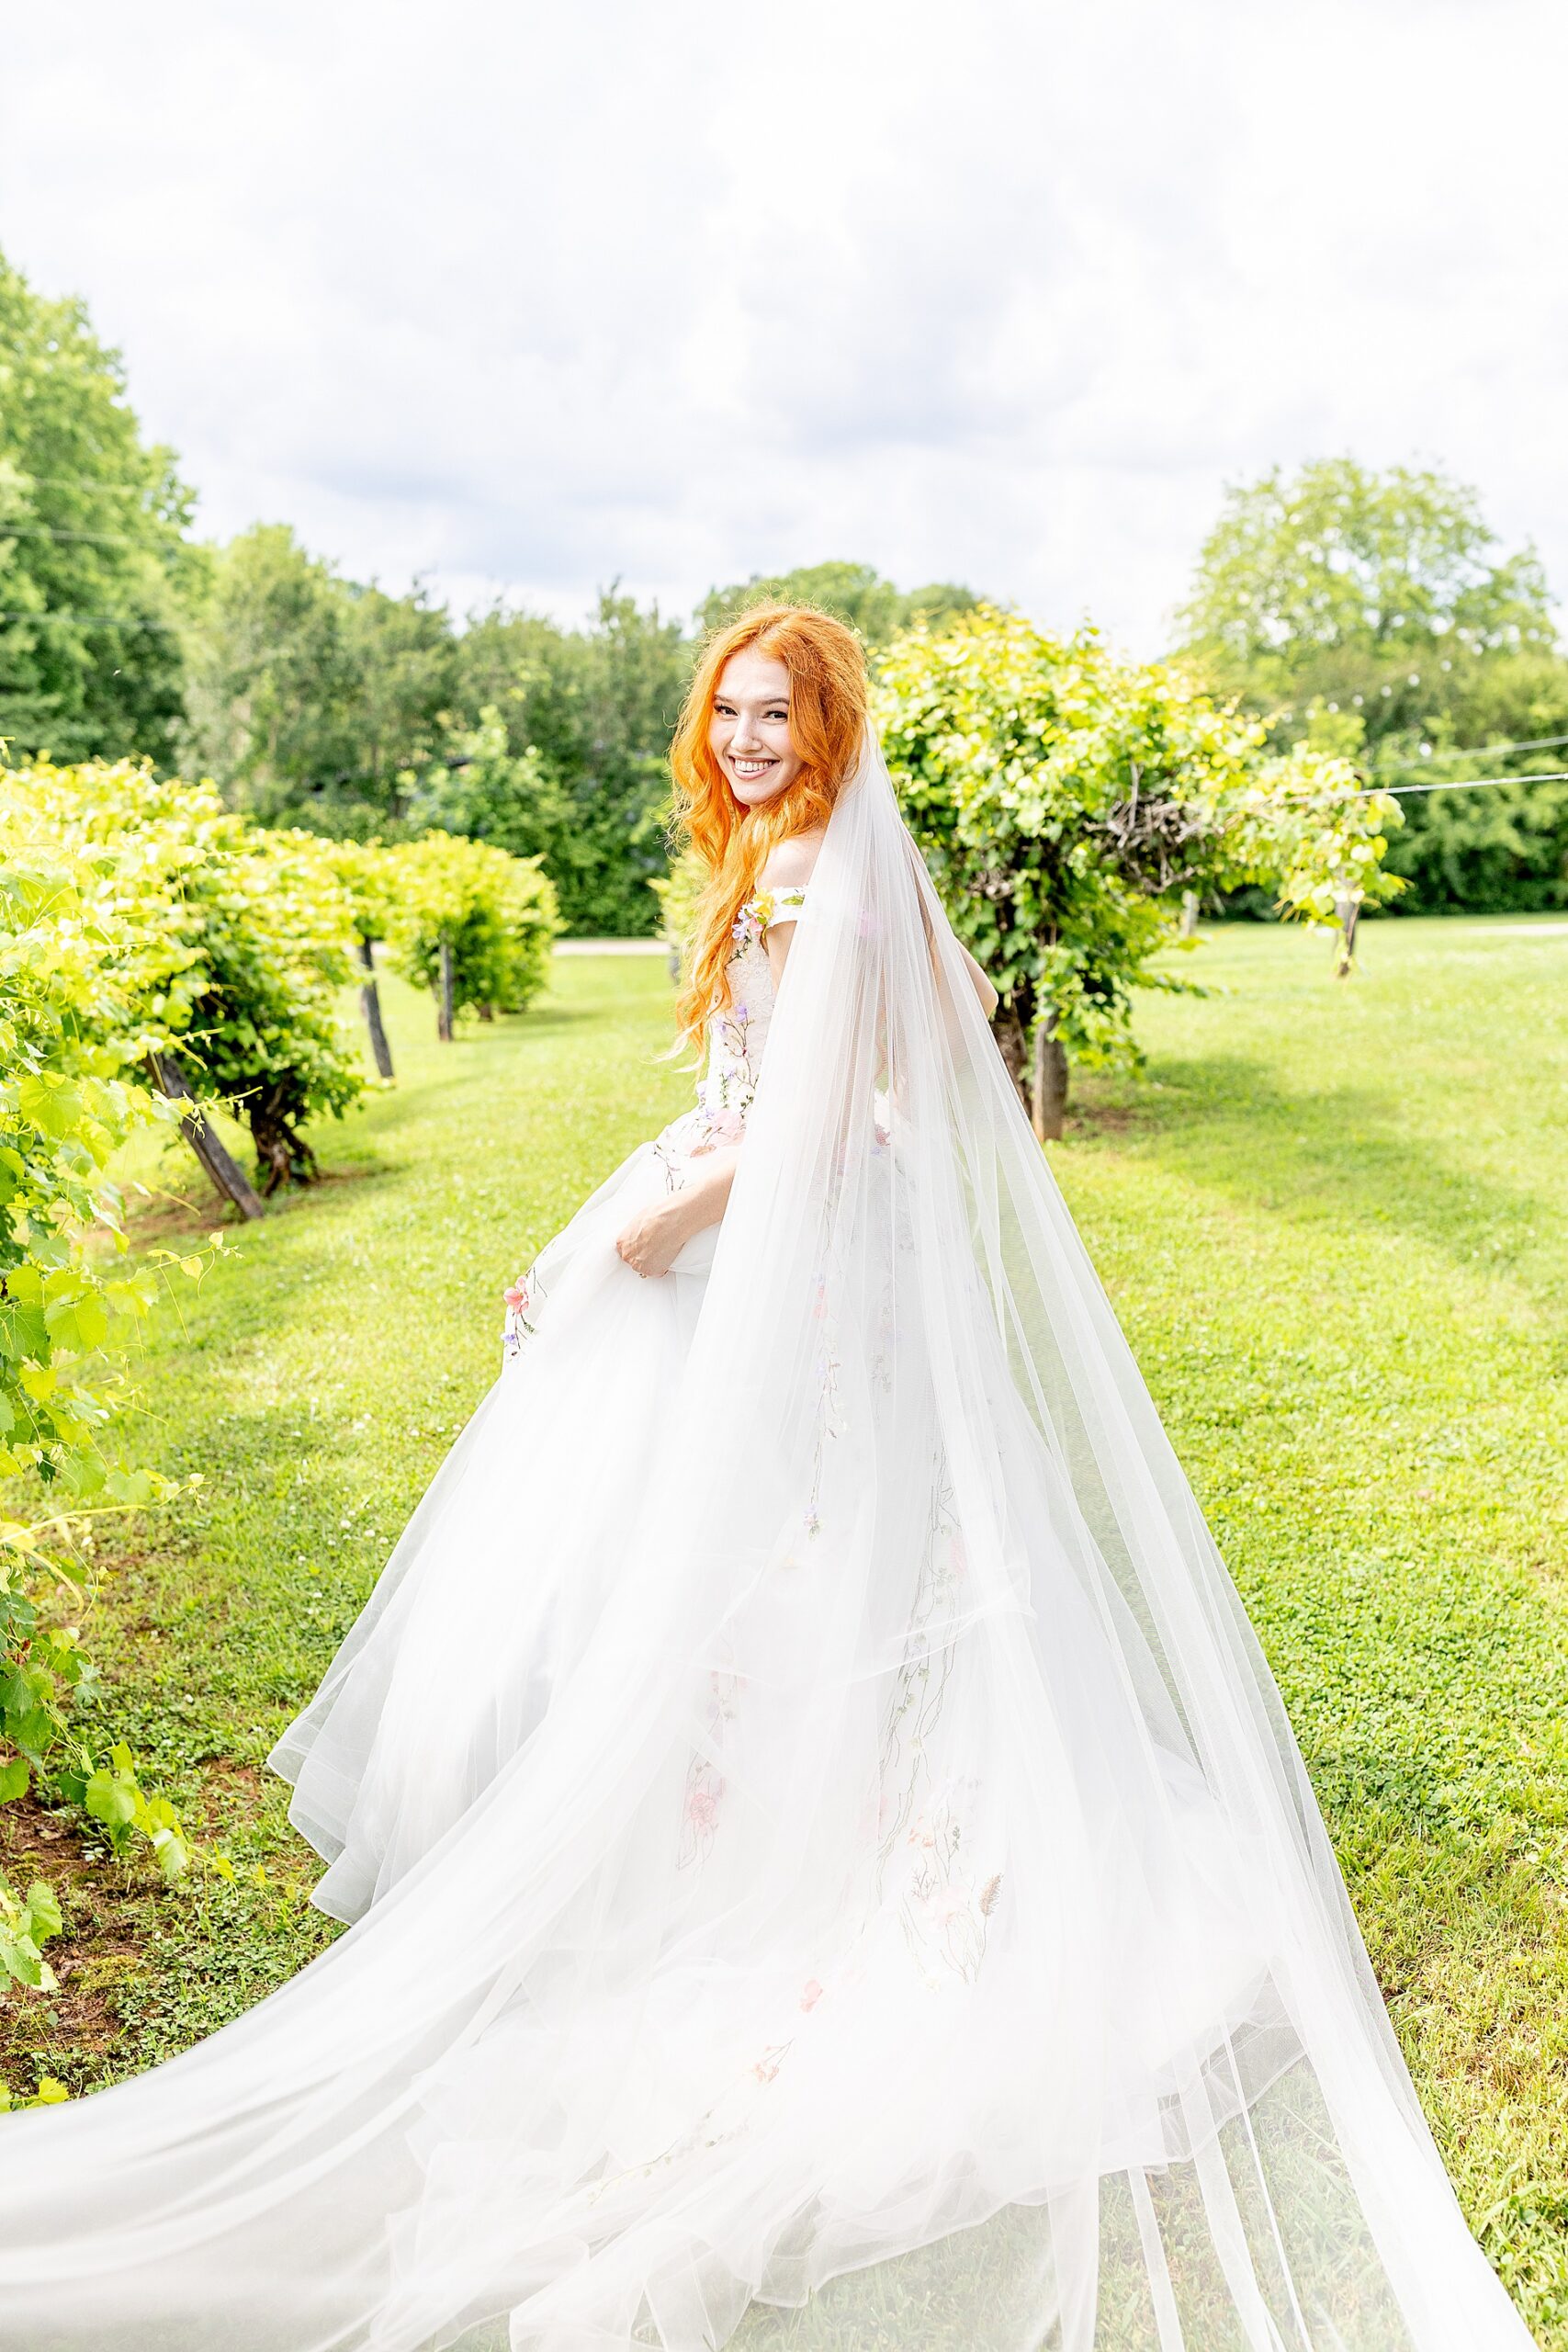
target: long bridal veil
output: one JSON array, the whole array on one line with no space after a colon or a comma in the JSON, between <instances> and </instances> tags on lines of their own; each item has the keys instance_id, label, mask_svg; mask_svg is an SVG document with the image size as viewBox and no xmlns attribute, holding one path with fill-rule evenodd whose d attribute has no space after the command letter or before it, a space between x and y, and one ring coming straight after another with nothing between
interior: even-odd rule
<instances>
[{"instance_id":1,"label":"long bridal veil","mask_svg":"<svg viewBox=\"0 0 1568 2352\"><path fill-rule=\"evenodd\" d=\"M1260 1653L991 1042L873 741L835 810L789 959L734 1190L708 1268L639 1285L610 1248L640 1155L555 1244L536 1330L474 1420L286 1755L309 1825L364 1916L297 1980L188 2055L108 2093L0 2124L0 2343L7 2352L281 2352L743 2347L753 2352L1460 2352L1529 2340L1462 2223L1392 2037L1299 1757ZM420 1677L419 1741L400 1732Z\"/></svg>"}]
</instances>

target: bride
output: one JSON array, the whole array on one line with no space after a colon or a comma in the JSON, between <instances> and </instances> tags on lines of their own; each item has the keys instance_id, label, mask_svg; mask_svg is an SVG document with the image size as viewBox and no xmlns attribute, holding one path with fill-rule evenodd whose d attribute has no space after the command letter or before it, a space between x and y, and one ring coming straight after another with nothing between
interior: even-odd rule
<instances>
[{"instance_id":1,"label":"bride","mask_svg":"<svg viewBox=\"0 0 1568 2352\"><path fill-rule=\"evenodd\" d=\"M705 874L681 1021L707 1048L695 1107L615 1171L510 1292L505 1365L428 1493L316 1698L277 1747L298 1826L329 1861L316 1899L353 1927L299 1978L184 2058L77 2105L6 2119L0 2222L0 2344L6 2352L1502 2352L1529 2338L1465 2229L1400 2060L1277 1691L988 1035L993 991L953 937L900 819L874 734L857 640L818 613L772 606L718 635L701 662L673 747L682 812Z\"/></svg>"}]
</instances>

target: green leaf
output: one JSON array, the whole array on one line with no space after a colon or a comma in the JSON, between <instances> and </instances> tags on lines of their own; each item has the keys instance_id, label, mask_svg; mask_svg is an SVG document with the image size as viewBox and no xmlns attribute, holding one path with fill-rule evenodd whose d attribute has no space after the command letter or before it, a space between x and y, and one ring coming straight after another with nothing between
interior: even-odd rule
<instances>
[{"instance_id":1,"label":"green leaf","mask_svg":"<svg viewBox=\"0 0 1568 2352\"><path fill-rule=\"evenodd\" d=\"M118 1776L100 1767L88 1779L85 1792L85 1804L89 1815L101 1822L113 1832L126 1829L134 1823L138 1808L137 1792Z\"/></svg>"},{"instance_id":2,"label":"green leaf","mask_svg":"<svg viewBox=\"0 0 1568 2352\"><path fill-rule=\"evenodd\" d=\"M23 1930L37 1946L62 1932L62 1919L56 1894L47 1882L36 1879L30 1886L23 1915Z\"/></svg>"}]
</instances>

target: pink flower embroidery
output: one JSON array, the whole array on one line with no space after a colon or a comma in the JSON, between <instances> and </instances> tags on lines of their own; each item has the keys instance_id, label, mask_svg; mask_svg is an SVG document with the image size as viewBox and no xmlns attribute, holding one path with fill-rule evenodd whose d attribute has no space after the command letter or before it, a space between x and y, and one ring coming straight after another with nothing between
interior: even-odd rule
<instances>
[{"instance_id":1,"label":"pink flower embroidery","mask_svg":"<svg viewBox=\"0 0 1568 2352\"><path fill-rule=\"evenodd\" d=\"M820 1998L824 1989L819 1981L814 1978L807 1981L801 1993L799 2006L803 2012L809 2012Z\"/></svg>"},{"instance_id":2,"label":"pink flower embroidery","mask_svg":"<svg viewBox=\"0 0 1568 2352\"><path fill-rule=\"evenodd\" d=\"M526 1312L529 1302L529 1292L525 1278L521 1278L503 1292L504 1303L509 1310L515 1313Z\"/></svg>"},{"instance_id":3,"label":"pink flower embroidery","mask_svg":"<svg viewBox=\"0 0 1568 2352\"><path fill-rule=\"evenodd\" d=\"M717 1795L712 1789L698 1781L690 1791L687 1801L686 1816L693 1828L700 1834L712 1831L716 1826L719 1815L719 1803Z\"/></svg>"}]
</instances>

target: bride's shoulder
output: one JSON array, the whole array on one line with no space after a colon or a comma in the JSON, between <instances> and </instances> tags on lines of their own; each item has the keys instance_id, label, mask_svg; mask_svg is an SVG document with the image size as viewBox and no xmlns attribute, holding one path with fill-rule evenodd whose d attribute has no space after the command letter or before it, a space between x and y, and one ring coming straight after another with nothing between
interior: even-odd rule
<instances>
[{"instance_id":1,"label":"bride's shoulder","mask_svg":"<svg viewBox=\"0 0 1568 2352\"><path fill-rule=\"evenodd\" d=\"M771 850L759 876L759 889L770 891L801 888L808 884L825 838L826 827L819 827L789 837Z\"/></svg>"}]
</instances>

